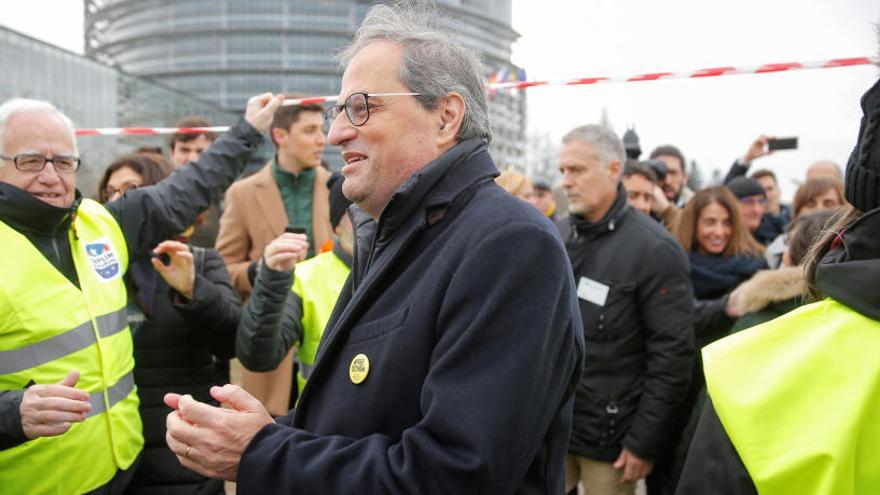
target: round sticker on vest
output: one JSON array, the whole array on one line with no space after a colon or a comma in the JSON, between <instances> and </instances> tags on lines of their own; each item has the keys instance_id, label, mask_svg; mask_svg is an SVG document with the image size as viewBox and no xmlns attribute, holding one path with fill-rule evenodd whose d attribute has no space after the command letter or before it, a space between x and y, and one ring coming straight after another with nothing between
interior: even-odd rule
<instances>
[{"instance_id":1,"label":"round sticker on vest","mask_svg":"<svg viewBox=\"0 0 880 495\"><path fill-rule=\"evenodd\" d=\"M121 268L116 254L110 241L107 237L103 237L95 241L84 243L84 248L89 262L98 277L99 281L109 281L119 277L121 274Z\"/></svg>"},{"instance_id":2,"label":"round sticker on vest","mask_svg":"<svg viewBox=\"0 0 880 495\"><path fill-rule=\"evenodd\" d=\"M365 354L357 354L352 360L349 369L350 380L356 385L360 384L365 381L369 373L370 366L369 359Z\"/></svg>"}]
</instances>

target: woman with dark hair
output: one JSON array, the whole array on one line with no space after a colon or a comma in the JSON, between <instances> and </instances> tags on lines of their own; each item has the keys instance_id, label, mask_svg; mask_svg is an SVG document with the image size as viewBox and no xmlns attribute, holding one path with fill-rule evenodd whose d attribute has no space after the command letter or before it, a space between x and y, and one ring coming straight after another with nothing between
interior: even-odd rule
<instances>
[{"instance_id":1,"label":"woman with dark hair","mask_svg":"<svg viewBox=\"0 0 880 495\"><path fill-rule=\"evenodd\" d=\"M783 267L776 270L763 270L737 288L730 296L731 303L743 314L733 325L732 333L766 322L797 308L805 303L806 283L802 263L812 243L822 231L833 215L834 210L824 210L798 216L789 226L785 235L787 239L787 248L782 257Z\"/></svg>"},{"instance_id":2,"label":"woman with dark hair","mask_svg":"<svg viewBox=\"0 0 880 495\"><path fill-rule=\"evenodd\" d=\"M847 165L845 197L855 208L842 209L806 257L807 280L813 294L826 297L764 324L739 332L704 349L705 374L709 399L701 417L678 489L679 494L773 494L777 493L863 495L880 493L880 296L877 283L880 278L880 80L862 98L863 115L858 140Z\"/></svg>"},{"instance_id":3,"label":"woman with dark hair","mask_svg":"<svg viewBox=\"0 0 880 495\"><path fill-rule=\"evenodd\" d=\"M119 157L112 161L105 170L99 182L98 188L99 202L104 203L115 200L127 190L158 183L169 175L173 170L169 162L156 155L144 153L131 153Z\"/></svg>"},{"instance_id":4,"label":"woman with dark hair","mask_svg":"<svg viewBox=\"0 0 880 495\"><path fill-rule=\"evenodd\" d=\"M798 188L795 195L793 205L793 220L796 220L799 216L821 211L835 210L845 204L842 184L837 180L826 177L821 177L809 180ZM766 248L765 257L769 268L778 268L782 263L782 257L787 248L786 235L780 235Z\"/></svg>"},{"instance_id":5,"label":"woman with dark hair","mask_svg":"<svg viewBox=\"0 0 880 495\"><path fill-rule=\"evenodd\" d=\"M234 357L235 333L241 315L240 302L222 258L216 250L188 246L185 237L160 243L152 252L157 256L148 261L133 263L125 276L129 295L128 316L133 335L135 363L134 378L138 389L145 444L132 481L125 493L223 493L223 482L206 478L183 467L165 444L165 420L168 410L163 401L164 394L173 390L216 405L208 392L211 386L225 384L229 378L218 373L215 361ZM99 195L102 202L123 200L126 190L156 184L169 174L172 167L159 156L143 154L130 154L119 157L110 164L101 179Z\"/></svg>"},{"instance_id":6,"label":"woman with dark hair","mask_svg":"<svg viewBox=\"0 0 880 495\"><path fill-rule=\"evenodd\" d=\"M717 338L726 335L738 314L735 308L728 305L728 295L740 284L766 266L762 257L763 247L753 239L740 215L736 197L726 188L720 186L699 190L681 211L673 233L689 255L696 308L695 330L698 347L705 345Z\"/></svg>"},{"instance_id":7,"label":"woman with dark hair","mask_svg":"<svg viewBox=\"0 0 880 495\"><path fill-rule=\"evenodd\" d=\"M843 186L839 181L826 177L821 177L809 180L800 186L795 194L793 204L793 219L795 219L800 215L811 213L818 211L833 210L845 204Z\"/></svg>"}]
</instances>

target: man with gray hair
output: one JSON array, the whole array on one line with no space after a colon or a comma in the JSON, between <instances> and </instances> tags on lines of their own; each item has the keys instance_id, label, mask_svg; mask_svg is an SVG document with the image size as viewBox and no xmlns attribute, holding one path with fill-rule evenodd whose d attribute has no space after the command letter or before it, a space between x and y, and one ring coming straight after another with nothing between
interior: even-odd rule
<instances>
[{"instance_id":1,"label":"man with gray hair","mask_svg":"<svg viewBox=\"0 0 880 495\"><path fill-rule=\"evenodd\" d=\"M329 321L310 377L292 415L273 420L257 402L237 386L212 389L212 395L232 409L219 409L173 394L165 401L176 410L168 416L168 444L184 465L207 475L237 481L238 493L416 493L420 494L561 493L564 483L564 457L571 424L574 390L582 373L583 343L574 285L564 247L550 222L532 206L507 194L491 180L499 174L486 149L490 135L478 59L451 37L430 27L431 15L406 5L371 8L353 43L343 55L344 72L338 105L328 111L330 143L340 146L345 163L343 193L356 203L350 210L357 238L352 271Z\"/></svg>"},{"instance_id":2,"label":"man with gray hair","mask_svg":"<svg viewBox=\"0 0 880 495\"><path fill-rule=\"evenodd\" d=\"M80 164L72 121L47 102L17 98L0 105L0 242L6 255L0 258L0 464L0 487L8 493L122 493L129 481L144 443L133 374L132 339L126 312L127 294L123 276L132 262L149 257L149 248L185 229L205 206L236 178L260 140L281 100L266 94L248 101L245 119L203 153L199 159L156 186L140 188L104 205L82 197L76 187L76 174Z\"/></svg>"},{"instance_id":3,"label":"man with gray hair","mask_svg":"<svg viewBox=\"0 0 880 495\"><path fill-rule=\"evenodd\" d=\"M574 269L586 343L586 367L576 393L573 429L566 461L566 493L581 483L589 494L634 494L635 482L650 473L656 460L673 453L677 408L682 404L689 381L694 353L692 296L686 254L670 234L654 220L629 206L621 178L626 157L622 142L611 130L594 124L575 128L564 137L560 158L560 169L571 215L557 223Z\"/></svg>"}]
</instances>

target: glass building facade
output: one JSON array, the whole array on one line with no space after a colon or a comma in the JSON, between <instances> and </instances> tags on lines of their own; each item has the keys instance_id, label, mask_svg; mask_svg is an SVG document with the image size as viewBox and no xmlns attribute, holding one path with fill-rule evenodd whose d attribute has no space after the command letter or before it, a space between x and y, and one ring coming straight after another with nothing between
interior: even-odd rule
<instances>
[{"instance_id":1,"label":"glass building facade","mask_svg":"<svg viewBox=\"0 0 880 495\"><path fill-rule=\"evenodd\" d=\"M76 127L81 128L138 126L143 127L172 126L179 118L189 115L203 115L220 125L233 122L239 116L210 103L195 99L191 95L130 75L86 57L70 52L0 26L0 59L9 70L0 71L0 102L16 97L30 98L49 101L72 119ZM128 137L84 136L76 140L84 163L78 174L78 186L85 196L95 197L97 183L105 167L113 158L142 146L155 146L166 147L168 136L132 136Z\"/></svg>"},{"instance_id":2,"label":"glass building facade","mask_svg":"<svg viewBox=\"0 0 880 495\"><path fill-rule=\"evenodd\" d=\"M350 41L373 2L358 0L85 0L85 42L87 55L132 74L148 78L237 112L242 110L248 97L265 91L302 93L311 96L336 95L340 88L340 75L334 55ZM519 35L511 27L511 0L437 0L443 24L462 41L482 55L487 76L502 68L517 73L510 61L510 47ZM512 92L493 96L490 107L494 138L492 153L501 166L518 163L524 158L525 93ZM339 164L338 150L328 148L325 157L332 164Z\"/></svg>"}]
</instances>

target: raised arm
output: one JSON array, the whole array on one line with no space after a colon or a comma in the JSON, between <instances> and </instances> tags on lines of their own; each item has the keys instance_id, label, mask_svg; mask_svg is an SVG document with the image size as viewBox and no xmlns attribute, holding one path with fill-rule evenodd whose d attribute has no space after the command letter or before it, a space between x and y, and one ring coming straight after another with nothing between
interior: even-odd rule
<instances>
[{"instance_id":1,"label":"raised arm","mask_svg":"<svg viewBox=\"0 0 880 495\"><path fill-rule=\"evenodd\" d=\"M198 160L178 170L167 179L155 185L134 190L106 205L120 225L129 248L129 259L133 261L147 257L149 249L164 240L173 237L190 226L198 214L220 198L226 188L233 182L261 141L263 132L268 128L274 112L283 100L283 96L272 96L269 92L248 100L245 117L201 154Z\"/></svg>"},{"instance_id":2,"label":"raised arm","mask_svg":"<svg viewBox=\"0 0 880 495\"><path fill-rule=\"evenodd\" d=\"M304 235L285 233L274 240L266 247L263 264L259 269L253 293L248 302L238 328L236 346L236 353L245 368L254 371L269 371L276 368L296 341L300 340L303 332L301 323L303 308L302 300L291 289L295 263L302 260L307 253L308 243Z\"/></svg>"}]
</instances>

